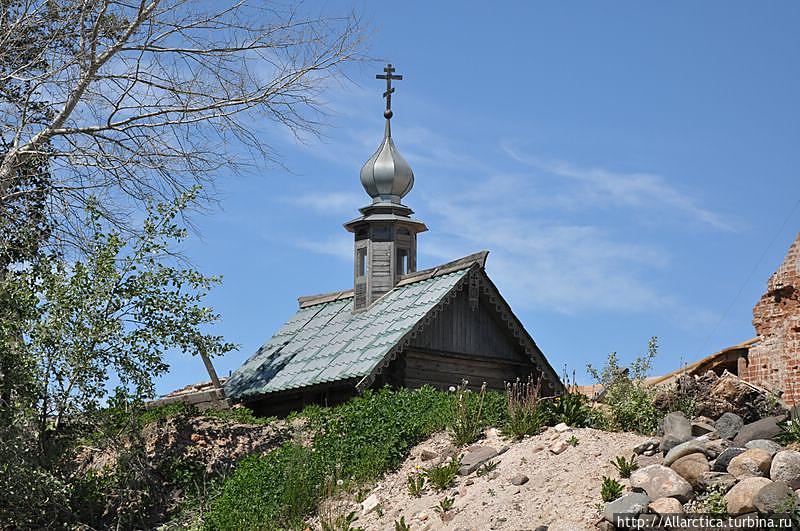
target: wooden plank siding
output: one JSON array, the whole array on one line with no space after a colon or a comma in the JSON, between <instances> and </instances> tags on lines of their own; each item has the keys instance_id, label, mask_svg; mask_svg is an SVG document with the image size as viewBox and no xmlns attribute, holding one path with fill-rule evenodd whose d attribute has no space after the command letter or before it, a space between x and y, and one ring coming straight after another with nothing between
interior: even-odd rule
<instances>
[{"instance_id":1,"label":"wooden plank siding","mask_svg":"<svg viewBox=\"0 0 800 531\"><path fill-rule=\"evenodd\" d=\"M464 288L443 310L409 345L389 369L389 380L411 388L418 388L425 384L441 389L459 385L462 380L469 380L469 388L478 389L484 381L490 389L503 390L506 382L525 378L538 372L518 341L510 332L506 323L500 322L496 312L491 309L484 295L480 296L478 305L474 310L469 301L469 290Z\"/></svg>"}]
</instances>

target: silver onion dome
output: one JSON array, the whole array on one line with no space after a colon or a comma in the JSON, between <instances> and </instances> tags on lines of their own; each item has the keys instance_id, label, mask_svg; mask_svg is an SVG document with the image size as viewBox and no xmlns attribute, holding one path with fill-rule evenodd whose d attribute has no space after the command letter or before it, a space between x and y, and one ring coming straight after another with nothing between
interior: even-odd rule
<instances>
[{"instance_id":1,"label":"silver onion dome","mask_svg":"<svg viewBox=\"0 0 800 531\"><path fill-rule=\"evenodd\" d=\"M414 177L412 169L396 148L391 136L390 120L387 116L384 140L376 151L364 165L360 173L360 180L367 193L372 197L374 202L386 202L399 203L402 198L410 192L414 183Z\"/></svg>"}]
</instances>

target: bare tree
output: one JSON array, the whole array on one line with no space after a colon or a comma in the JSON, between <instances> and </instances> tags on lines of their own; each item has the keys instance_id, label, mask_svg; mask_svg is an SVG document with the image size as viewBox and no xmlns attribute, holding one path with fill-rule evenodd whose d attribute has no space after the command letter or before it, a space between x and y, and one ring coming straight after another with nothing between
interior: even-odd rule
<instances>
[{"instance_id":1,"label":"bare tree","mask_svg":"<svg viewBox=\"0 0 800 531\"><path fill-rule=\"evenodd\" d=\"M50 173L47 183L50 213L61 237L71 238L80 233L80 212L89 197L97 198L106 218L125 229L130 208L143 201L168 199L198 183L211 181L223 167L237 170L259 158L274 161L274 151L260 142L255 130L267 123L278 123L295 133L318 132L320 110L317 99L327 80L341 73L340 66L358 58L364 35L356 17L329 18L303 12L303 5L279 5L261 0L51 0L0 0L0 139L3 150L0 165L0 208L36 190L32 186L18 186L16 181L32 161L47 157Z\"/></svg>"}]
</instances>

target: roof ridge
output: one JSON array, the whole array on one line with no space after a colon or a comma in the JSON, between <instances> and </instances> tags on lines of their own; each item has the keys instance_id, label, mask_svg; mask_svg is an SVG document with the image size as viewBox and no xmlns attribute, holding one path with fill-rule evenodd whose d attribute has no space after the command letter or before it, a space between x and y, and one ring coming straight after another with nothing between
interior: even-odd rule
<instances>
[{"instance_id":1,"label":"roof ridge","mask_svg":"<svg viewBox=\"0 0 800 531\"><path fill-rule=\"evenodd\" d=\"M443 275L447 273L469 268L474 264L479 264L481 268L485 267L486 260L489 254L489 250L483 250L449 262L423 270L404 275L395 287L403 286ZM353 289L325 293L298 297L298 303L300 308L304 308L320 304L353 297Z\"/></svg>"}]
</instances>

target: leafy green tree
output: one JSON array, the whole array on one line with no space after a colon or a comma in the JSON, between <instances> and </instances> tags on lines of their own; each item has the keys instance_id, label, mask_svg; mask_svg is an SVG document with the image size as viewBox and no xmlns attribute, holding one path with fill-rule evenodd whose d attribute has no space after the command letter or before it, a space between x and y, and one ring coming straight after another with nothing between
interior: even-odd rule
<instances>
[{"instance_id":1,"label":"leafy green tree","mask_svg":"<svg viewBox=\"0 0 800 531\"><path fill-rule=\"evenodd\" d=\"M72 513L66 501L72 497L69 461L74 441L109 416L95 414L111 402L139 401L154 396L154 379L169 369L163 355L173 348L189 354L204 353L212 358L236 347L206 330L219 316L204 301L208 292L220 279L202 274L190 267L173 251L187 235L179 216L195 199L196 189L179 196L173 203L149 206L142 229L127 240L104 223L101 216L90 208L87 217L88 249L81 259L69 261L60 256L41 253L5 269L0 282L0 377L4 398L0 406L0 480L4 486L0 495L0 528L49 528L56 522L69 520Z\"/></svg>"},{"instance_id":2,"label":"leafy green tree","mask_svg":"<svg viewBox=\"0 0 800 531\"><path fill-rule=\"evenodd\" d=\"M46 258L40 273L38 317L29 334L27 347L37 361L38 401L40 419L51 419L56 430L67 417L98 409L107 395L112 377L117 380L118 386L131 396L146 398L154 395L154 378L168 370L163 353L173 348L192 355L202 352L212 357L229 351L235 347L218 336L205 332L204 327L218 320L218 315L203 303L207 293L220 279L183 266L180 258L172 255L173 245L186 238L186 230L176 219L192 200L195 192L181 195L173 204L150 206L142 230L126 242L117 231L106 231L98 213L90 210L90 247L86 259L70 263Z\"/></svg>"}]
</instances>

